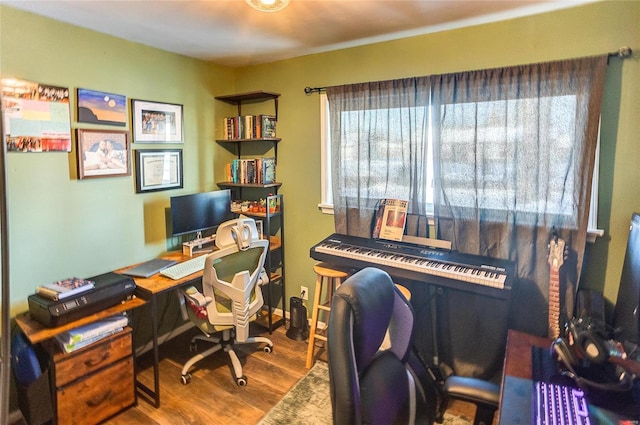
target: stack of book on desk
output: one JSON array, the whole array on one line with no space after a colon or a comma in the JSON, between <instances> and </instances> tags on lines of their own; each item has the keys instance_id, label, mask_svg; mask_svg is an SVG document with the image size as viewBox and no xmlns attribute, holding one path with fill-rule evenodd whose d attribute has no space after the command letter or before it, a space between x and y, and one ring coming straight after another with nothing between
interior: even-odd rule
<instances>
[{"instance_id":1,"label":"stack of book on desk","mask_svg":"<svg viewBox=\"0 0 640 425\"><path fill-rule=\"evenodd\" d=\"M69 353L91 344L123 330L128 325L128 317L123 314L120 314L86 325L78 327L60 334L55 337L60 347L65 353Z\"/></svg>"},{"instance_id":2,"label":"stack of book on desk","mask_svg":"<svg viewBox=\"0 0 640 425\"><path fill-rule=\"evenodd\" d=\"M71 277L66 279L54 282L49 284L38 286L37 290L37 294L49 299L56 301L62 300L72 296L77 295L95 288L95 282L75 277Z\"/></svg>"}]
</instances>

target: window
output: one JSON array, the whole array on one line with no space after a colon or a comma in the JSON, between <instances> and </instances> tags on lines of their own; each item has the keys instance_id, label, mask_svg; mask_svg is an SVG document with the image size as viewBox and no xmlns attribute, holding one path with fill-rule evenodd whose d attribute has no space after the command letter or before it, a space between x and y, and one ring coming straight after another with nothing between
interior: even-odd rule
<instances>
[{"instance_id":1,"label":"window","mask_svg":"<svg viewBox=\"0 0 640 425\"><path fill-rule=\"evenodd\" d=\"M493 165L498 163L505 164L503 160L505 155L512 151L515 144L527 139L527 129L509 127L505 130L504 121L497 122L496 117L504 115L504 109L512 106L508 102L488 102L483 116L477 121L481 123L481 129L465 127L465 116L469 117L469 122L475 124L479 114L472 104L459 105L455 112L461 114L460 119L448 121L445 125L455 122L457 126L448 133L452 140L447 145L450 150L442 153L452 158L444 175L462 189L459 198L451 201L462 207L472 197L464 195L464 187L471 187L469 180L474 178L474 173L464 167L468 161L456 162L455 158L463 158L474 153L455 147L463 145L457 143L468 137L475 137L478 133L482 135L485 161L480 166L491 167L485 175L495 174L496 179L486 179L482 189L486 191L484 199L490 199L492 206L503 205L506 210L509 206L505 204L509 191L520 190L515 187L503 187L501 173L527 173L526 169L516 169L507 165L502 167ZM321 176L322 198L319 206L324 213L333 213L329 107L326 94L321 92L320 97L321 123ZM549 140L555 147L557 156L569 155L571 139L563 136L563 126L567 125L566 120L551 119L551 122L538 124L548 128ZM589 226L589 240L593 241L596 236L600 236L604 233L597 228L598 171L599 141L598 144L592 187ZM553 196L554 213L570 213L572 210L569 204L572 200L563 199L564 186L573 184L572 178L552 180L550 192ZM572 116L566 112L575 109L575 96L567 95L546 99L556 112L555 117ZM427 166L427 211L433 215L433 166ZM399 164L394 168L401 173L403 169L403 158L393 156L393 144L385 143L385 152L374 152L374 155L388 157ZM534 193L527 197L527 201L516 207L523 212L536 212L541 205ZM398 129L380 128L380 137L385 137L385 141L389 142L389 135L400 134ZM432 145L429 141L426 158L428 165L433 163ZM376 187L371 187L371 198L380 198ZM497 143L494 141L507 139L507 143ZM425 115L428 111L414 111ZM352 117L345 116L345 122ZM501 160L493 162L492 157ZM371 173L376 173L373 166ZM394 114L390 109L387 113ZM504 131L508 133L505 139Z\"/></svg>"}]
</instances>

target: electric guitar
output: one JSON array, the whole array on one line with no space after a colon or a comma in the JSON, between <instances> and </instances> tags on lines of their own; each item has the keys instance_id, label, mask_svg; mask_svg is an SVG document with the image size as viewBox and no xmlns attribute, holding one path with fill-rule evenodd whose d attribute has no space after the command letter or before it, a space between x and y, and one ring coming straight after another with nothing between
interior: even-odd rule
<instances>
[{"instance_id":1,"label":"electric guitar","mask_svg":"<svg viewBox=\"0 0 640 425\"><path fill-rule=\"evenodd\" d=\"M550 274L548 298L549 298L548 329L548 337L555 339L560 336L560 284L559 271L563 264L565 255L565 242L554 235L549 245L549 255L548 260L550 267Z\"/></svg>"}]
</instances>

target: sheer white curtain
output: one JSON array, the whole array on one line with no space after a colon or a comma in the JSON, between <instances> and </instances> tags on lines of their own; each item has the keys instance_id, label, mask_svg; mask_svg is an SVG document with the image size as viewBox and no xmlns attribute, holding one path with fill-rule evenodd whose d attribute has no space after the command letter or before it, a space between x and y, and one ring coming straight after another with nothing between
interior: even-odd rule
<instances>
[{"instance_id":1,"label":"sheer white curtain","mask_svg":"<svg viewBox=\"0 0 640 425\"><path fill-rule=\"evenodd\" d=\"M330 116L334 214L336 232L357 236L371 237L371 220L376 203L383 198L409 199L409 213L424 215L427 201L427 177L429 81L427 77L329 87L326 90L331 112Z\"/></svg>"},{"instance_id":2,"label":"sheer white curtain","mask_svg":"<svg viewBox=\"0 0 640 425\"><path fill-rule=\"evenodd\" d=\"M598 126L607 56L554 62L326 88L330 107L334 204L336 232L369 238L374 207L380 198L408 199L412 214L425 215L429 201L433 202L437 236L452 242L453 248L461 252L516 261L518 275L511 292L511 311L492 319L486 316L501 307L459 290L437 299L440 357L459 374L491 378L500 372L507 326L541 335L547 335L549 269L547 259L551 232L554 228L572 250L561 271L563 280L561 299L567 317L572 315L574 294L585 247L592 175L597 141ZM429 131L433 135L433 161L429 156ZM426 178L433 171L433 185Z\"/></svg>"},{"instance_id":3,"label":"sheer white curtain","mask_svg":"<svg viewBox=\"0 0 640 425\"><path fill-rule=\"evenodd\" d=\"M570 256L565 263L568 280L560 295L565 315L572 317L575 284L578 280L585 246L590 203L590 193L607 56L596 57L435 76L433 80L434 157L435 173L435 213L439 236L451 241L456 250L516 261L520 280L512 293L512 326L546 336L548 284L549 280L548 249L551 233L554 228L570 248Z\"/></svg>"}]
</instances>

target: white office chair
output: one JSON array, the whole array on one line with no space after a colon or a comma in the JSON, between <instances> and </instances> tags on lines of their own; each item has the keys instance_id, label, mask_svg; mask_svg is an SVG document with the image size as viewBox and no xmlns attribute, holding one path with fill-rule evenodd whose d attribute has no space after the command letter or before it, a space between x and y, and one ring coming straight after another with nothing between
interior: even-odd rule
<instances>
[{"instance_id":1,"label":"white office chair","mask_svg":"<svg viewBox=\"0 0 640 425\"><path fill-rule=\"evenodd\" d=\"M229 355L237 384L244 387L247 383L247 378L243 375L242 366L232 346L240 344L265 343L264 352L271 353L273 346L272 341L265 337L249 337L249 322L254 319L264 303L260 285L268 282L268 278L263 267L270 242L258 238L255 223L252 219L237 219L222 224L216 235L216 244L219 248L206 258L202 280L203 294L192 286L180 291L182 301L183 313L204 333L191 339L191 351L197 349L197 340L213 342L214 346L194 356L183 366L181 379L183 384L188 384L192 378L189 371L194 364L206 357L222 349Z\"/></svg>"}]
</instances>

